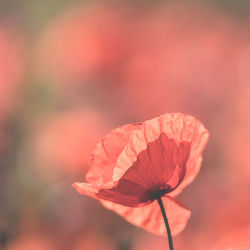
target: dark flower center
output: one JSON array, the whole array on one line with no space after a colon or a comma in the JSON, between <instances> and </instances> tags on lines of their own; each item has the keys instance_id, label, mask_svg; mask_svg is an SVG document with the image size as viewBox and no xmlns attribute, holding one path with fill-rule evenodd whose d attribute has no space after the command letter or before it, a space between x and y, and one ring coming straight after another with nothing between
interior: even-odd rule
<instances>
[{"instance_id":1,"label":"dark flower center","mask_svg":"<svg viewBox=\"0 0 250 250\"><path fill-rule=\"evenodd\" d=\"M171 190L171 186L167 185L168 186L164 188L160 188L156 190L154 190L148 193L148 196L149 200L153 201L154 200L163 196L167 193L169 193Z\"/></svg>"}]
</instances>

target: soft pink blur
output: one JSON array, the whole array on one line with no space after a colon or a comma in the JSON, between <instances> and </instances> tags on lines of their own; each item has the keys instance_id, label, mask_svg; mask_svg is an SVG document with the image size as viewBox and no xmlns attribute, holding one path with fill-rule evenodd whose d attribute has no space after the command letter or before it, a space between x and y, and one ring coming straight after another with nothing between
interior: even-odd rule
<instances>
[{"instance_id":1,"label":"soft pink blur","mask_svg":"<svg viewBox=\"0 0 250 250\"><path fill-rule=\"evenodd\" d=\"M18 98L17 93L19 93L18 90L20 90L19 85L24 72L24 67L26 63L24 61L25 54L24 53L24 42L19 32L9 25L2 23L0 25L0 114L4 113L9 110L10 110L11 106L15 103L16 98Z\"/></svg>"},{"instance_id":2,"label":"soft pink blur","mask_svg":"<svg viewBox=\"0 0 250 250\"><path fill-rule=\"evenodd\" d=\"M56 171L55 174L66 173L64 174L74 175L82 173L87 170L87 165L93 150L100 137L106 133L110 127L109 122L101 113L92 109L78 109L58 113L50 116L43 120L39 120L37 127L35 130L35 155L36 165L38 166L45 176Z\"/></svg>"},{"instance_id":3,"label":"soft pink blur","mask_svg":"<svg viewBox=\"0 0 250 250\"><path fill-rule=\"evenodd\" d=\"M85 232L81 234L73 241L72 246L70 249L73 250L115 250L117 249L115 244L112 238L108 238L105 234L101 234L96 232Z\"/></svg>"},{"instance_id":4,"label":"soft pink blur","mask_svg":"<svg viewBox=\"0 0 250 250\"><path fill-rule=\"evenodd\" d=\"M168 111L182 111L197 114L202 117L205 112L214 112L214 106L219 105L223 100L227 101L228 96L234 91L237 71L236 69L240 51L247 42L245 36L246 30L236 22L208 7L206 9L198 7L175 4L166 4L155 9L146 14L139 23L137 32L139 39L136 40L138 49L127 62L124 68L124 81L126 85L124 94L126 105L132 106L134 111L137 111L136 115L143 116L147 114L154 115Z\"/></svg>"},{"instance_id":5,"label":"soft pink blur","mask_svg":"<svg viewBox=\"0 0 250 250\"><path fill-rule=\"evenodd\" d=\"M19 236L12 242L7 246L6 250L55 250L55 246L53 245L52 241L48 235L42 236L44 235L38 234L27 234L29 235L25 235Z\"/></svg>"},{"instance_id":6,"label":"soft pink blur","mask_svg":"<svg viewBox=\"0 0 250 250\"><path fill-rule=\"evenodd\" d=\"M241 228L237 228L234 230L228 233L220 240L216 243L214 245L211 249L212 250L248 250L250 245L250 237L249 239L250 231L250 226L248 226Z\"/></svg>"},{"instance_id":7,"label":"soft pink blur","mask_svg":"<svg viewBox=\"0 0 250 250\"><path fill-rule=\"evenodd\" d=\"M120 64L126 59L131 50L128 38L130 35L130 30L132 24L129 20L129 11L122 5L117 4L113 7L112 5L98 3L87 6L81 6L64 13L52 22L42 35L38 47L38 65L45 76L49 77L60 85L63 84L73 85L86 84L86 82L99 78L99 76L104 76L104 79L99 79L104 84L108 76L112 78L118 73Z\"/></svg>"},{"instance_id":8,"label":"soft pink blur","mask_svg":"<svg viewBox=\"0 0 250 250\"><path fill-rule=\"evenodd\" d=\"M1 4L0 45L0 153L0 192L0 248L9 250L26 249L84 249L82 245L96 249L167 249L167 240L149 234L133 226L98 203L75 193L71 185L75 181L84 179L91 153L102 136L112 129L128 123L147 120L168 112L183 112L197 117L207 128L211 135L204 157L203 167L194 182L177 198L193 211L187 227L180 235L174 238L175 249L198 250L214 247L224 247L226 243L245 242L248 231L242 230L250 224L250 202L249 198L250 178L250 115L250 47L249 14L244 17L243 12L248 11L247 1L233 1L235 7L228 13L229 1L219 1L224 7L207 2L144 1L89 1L79 4L69 3L65 5L60 1L37 1L39 5L12 0L13 4ZM12 7L14 11L14 20L20 18L20 23L4 21ZM243 9L236 14L236 9L241 5ZM35 220L34 227L28 224ZM232 244L237 250L241 247Z\"/></svg>"}]
</instances>

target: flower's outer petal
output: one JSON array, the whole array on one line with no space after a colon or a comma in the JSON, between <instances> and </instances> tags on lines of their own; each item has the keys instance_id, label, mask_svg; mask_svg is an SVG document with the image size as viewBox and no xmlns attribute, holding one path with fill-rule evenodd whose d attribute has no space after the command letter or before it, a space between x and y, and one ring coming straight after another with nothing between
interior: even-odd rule
<instances>
[{"instance_id":1,"label":"flower's outer petal","mask_svg":"<svg viewBox=\"0 0 250 250\"><path fill-rule=\"evenodd\" d=\"M99 201L107 208L112 210L117 213L131 223L139 227L143 228L147 231L159 235L166 236L166 229L159 205L156 200L153 202L144 206L138 207L128 207L111 202L104 200ZM162 197L162 202L163 202L168 219L171 230L171 234L174 236L180 233L185 227L189 219L191 214L190 210L186 208L173 198L169 197Z\"/></svg>"},{"instance_id":2,"label":"flower's outer petal","mask_svg":"<svg viewBox=\"0 0 250 250\"><path fill-rule=\"evenodd\" d=\"M89 196L95 198L96 198L95 195L98 191L99 189L93 185L92 185L88 183L80 183L78 182L71 185L76 189L78 193Z\"/></svg>"},{"instance_id":3,"label":"flower's outer petal","mask_svg":"<svg viewBox=\"0 0 250 250\"><path fill-rule=\"evenodd\" d=\"M102 138L100 142L97 144L96 148L93 153L89 164L90 168L86 177L87 181L96 185L102 185L107 183L112 182L113 170L116 164L117 159L120 154L123 150L127 143L132 133L137 130L141 127L141 123L136 123L134 124L128 124L113 130L109 134Z\"/></svg>"},{"instance_id":4,"label":"flower's outer petal","mask_svg":"<svg viewBox=\"0 0 250 250\"><path fill-rule=\"evenodd\" d=\"M173 196L178 194L187 185L192 182L198 173L201 165L202 159L201 155L209 138L209 134L208 132L200 121L190 115L178 113L168 113L170 114L165 114L158 117L144 122L140 128L132 134L122 152L120 153L113 171L113 180L118 181L137 159L138 154L147 148L148 143L157 140L161 134L165 134L169 139L173 139L178 145L182 143L190 143L190 153L189 158L186 164L186 172L181 184L170 194Z\"/></svg>"},{"instance_id":5,"label":"flower's outer petal","mask_svg":"<svg viewBox=\"0 0 250 250\"><path fill-rule=\"evenodd\" d=\"M194 180L198 173L199 173L202 161L202 153L204 150L209 138L209 133L203 125L197 119L193 118L194 120L192 121L187 119L186 123L185 123L187 127L190 126L191 128L191 122L193 125L193 133L191 143L190 153L189 158L186 165L186 172L182 182L180 184L173 192L169 193L169 195L174 196L178 195L184 188Z\"/></svg>"},{"instance_id":6,"label":"flower's outer petal","mask_svg":"<svg viewBox=\"0 0 250 250\"><path fill-rule=\"evenodd\" d=\"M113 187L113 182L111 182L107 184L101 186L88 183L81 183L77 182L71 185L76 189L78 193L92 197L97 199L96 195L100 189L100 188L109 189Z\"/></svg>"}]
</instances>

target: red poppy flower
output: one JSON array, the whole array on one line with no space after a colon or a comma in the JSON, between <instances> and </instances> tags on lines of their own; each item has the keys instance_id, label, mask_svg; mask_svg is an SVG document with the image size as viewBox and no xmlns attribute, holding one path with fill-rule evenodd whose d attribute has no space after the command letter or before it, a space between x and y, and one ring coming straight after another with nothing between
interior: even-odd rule
<instances>
[{"instance_id":1,"label":"red poppy flower","mask_svg":"<svg viewBox=\"0 0 250 250\"><path fill-rule=\"evenodd\" d=\"M133 224L142 227L146 230L161 235L165 234L165 227L162 217L160 208L156 201L160 196L167 212L170 226L173 236L183 230L190 216L190 211L172 197L176 195L193 180L199 171L202 159L201 155L209 137L209 133L199 121L193 117L185 114L175 113L161 115L161 116L141 123L129 124L115 129L102 139L93 153L87 178L87 183L77 183L73 184L79 193L99 199L104 206L116 212Z\"/></svg>"}]
</instances>

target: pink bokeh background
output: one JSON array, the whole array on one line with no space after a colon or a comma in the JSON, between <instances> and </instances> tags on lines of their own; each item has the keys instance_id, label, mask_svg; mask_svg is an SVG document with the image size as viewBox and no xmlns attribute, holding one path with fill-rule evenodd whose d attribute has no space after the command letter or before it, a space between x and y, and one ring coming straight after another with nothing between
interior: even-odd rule
<instances>
[{"instance_id":1,"label":"pink bokeh background","mask_svg":"<svg viewBox=\"0 0 250 250\"><path fill-rule=\"evenodd\" d=\"M185 230L173 239L176 250L223 249L249 249L250 202L249 198L250 178L250 57L249 4L241 2L233 6L199 1L168 1L87 1L80 4L73 0L71 4L58 1L39 1L38 8L27 2L21 7L16 0L14 5L3 4L0 14L0 208L0 249L13 250L132 250L167 249L167 238L156 236L133 226L117 215L101 206L99 202L77 194L70 184L76 181L84 181L91 153L99 139L112 129L127 123L143 121L168 112L181 112L190 114L201 120L209 131L211 137L204 154L204 160L198 177L178 197L193 213ZM245 8L237 8L241 3Z\"/></svg>"}]
</instances>

